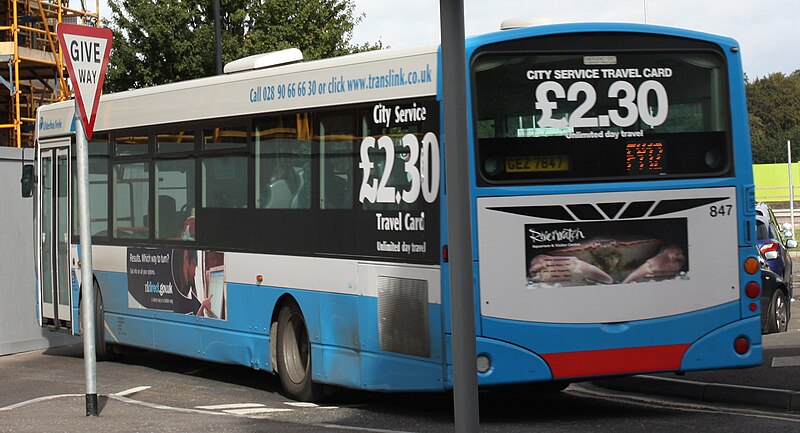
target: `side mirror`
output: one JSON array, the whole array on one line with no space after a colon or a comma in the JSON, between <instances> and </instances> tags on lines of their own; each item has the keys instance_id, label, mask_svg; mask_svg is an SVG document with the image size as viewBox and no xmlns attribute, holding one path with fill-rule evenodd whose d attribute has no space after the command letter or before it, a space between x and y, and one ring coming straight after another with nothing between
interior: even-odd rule
<instances>
[{"instance_id":1,"label":"side mirror","mask_svg":"<svg viewBox=\"0 0 800 433\"><path fill-rule=\"evenodd\" d=\"M794 237L793 232L793 228L791 224L789 223L783 223L781 226L781 230L784 237L788 239L790 239Z\"/></svg>"},{"instance_id":2,"label":"side mirror","mask_svg":"<svg viewBox=\"0 0 800 433\"><path fill-rule=\"evenodd\" d=\"M34 164L26 164L22 166L21 188L21 194L23 198L28 198L32 197L33 193L33 189L35 180L34 169Z\"/></svg>"},{"instance_id":3,"label":"side mirror","mask_svg":"<svg viewBox=\"0 0 800 433\"><path fill-rule=\"evenodd\" d=\"M798 242L797 241L793 239L790 239L786 241L786 246L788 249L792 249L797 247L798 246Z\"/></svg>"}]
</instances>

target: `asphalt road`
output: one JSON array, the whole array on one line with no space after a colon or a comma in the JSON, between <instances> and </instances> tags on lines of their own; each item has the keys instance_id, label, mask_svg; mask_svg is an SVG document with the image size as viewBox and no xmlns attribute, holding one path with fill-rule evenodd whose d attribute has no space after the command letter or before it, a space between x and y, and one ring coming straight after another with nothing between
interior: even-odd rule
<instances>
[{"instance_id":1,"label":"asphalt road","mask_svg":"<svg viewBox=\"0 0 800 433\"><path fill-rule=\"evenodd\" d=\"M130 351L121 361L97 363L98 390L101 397L100 417L85 417L83 360L81 345L0 357L0 431L35 432L113 431L117 432L208 431L242 432L261 431L320 431L437 432L453 430L452 395L443 393L415 394L381 394L344 391L327 404L319 405L298 404L280 395L280 382L270 374L241 367L227 366L145 351ZM743 431L800 431L800 413L754 410L731 406L698 405L674 400L665 400L608 391L586 384L574 385L559 394L537 394L515 390L482 392L480 396L481 431L493 432L552 431L675 431L679 429L728 432Z\"/></svg>"},{"instance_id":2,"label":"asphalt road","mask_svg":"<svg viewBox=\"0 0 800 433\"><path fill-rule=\"evenodd\" d=\"M118 361L97 363L97 380L101 411L99 417L85 417L85 386L82 346L70 346L0 357L0 432L65 432L86 431L151 432L192 431L196 432L313 431L441 432L453 430L452 394L442 393L418 394L382 394L348 391L339 392L325 405L298 404L281 395L279 379L269 374L242 367L222 365L148 351L130 350ZM566 391L556 394L538 394L516 390L482 391L480 395L481 431L493 432L552 431L661 431L694 430L707 432L800 431L800 412L764 408L747 399L737 404L722 404L615 391L588 384L573 384ZM758 369L730 370L686 374L681 380L718 383L765 388L800 389L800 366L774 360L800 360L800 301L792 304L793 316L788 333L764 336L765 354L770 354L767 363Z\"/></svg>"}]
</instances>

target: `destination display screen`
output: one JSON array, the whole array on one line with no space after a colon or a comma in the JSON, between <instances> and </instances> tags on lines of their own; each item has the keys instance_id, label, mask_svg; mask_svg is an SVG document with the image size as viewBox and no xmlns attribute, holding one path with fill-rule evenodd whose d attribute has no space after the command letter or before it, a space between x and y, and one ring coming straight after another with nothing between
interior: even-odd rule
<instances>
[{"instance_id":1,"label":"destination display screen","mask_svg":"<svg viewBox=\"0 0 800 433\"><path fill-rule=\"evenodd\" d=\"M653 141L651 142L640 142L628 143L626 146L626 166L628 174L637 175L644 175L666 173L665 162L665 157L666 147L663 141Z\"/></svg>"},{"instance_id":2,"label":"destination display screen","mask_svg":"<svg viewBox=\"0 0 800 433\"><path fill-rule=\"evenodd\" d=\"M536 38L486 47L472 58L472 76L475 86L474 98L478 172L482 183L538 183L551 181L568 182L638 178L666 178L726 175L731 168L729 104L724 56L707 43L644 35L635 45L621 36L605 34L598 38L606 42L601 50L574 51L582 40L591 46L591 34L570 40L572 50L564 48L567 44L555 37Z\"/></svg>"},{"instance_id":3,"label":"destination display screen","mask_svg":"<svg viewBox=\"0 0 800 433\"><path fill-rule=\"evenodd\" d=\"M567 155L540 155L538 156L506 157L505 162L505 170L510 173L540 172L557 171L565 171L569 170L569 159Z\"/></svg>"}]
</instances>

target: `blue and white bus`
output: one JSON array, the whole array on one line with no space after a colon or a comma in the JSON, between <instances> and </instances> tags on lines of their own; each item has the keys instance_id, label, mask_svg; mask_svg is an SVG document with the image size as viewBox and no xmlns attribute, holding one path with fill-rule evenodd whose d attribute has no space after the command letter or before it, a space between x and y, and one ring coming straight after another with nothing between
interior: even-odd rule
<instances>
[{"instance_id":1,"label":"blue and white bus","mask_svg":"<svg viewBox=\"0 0 800 433\"><path fill-rule=\"evenodd\" d=\"M446 133L441 127L442 80L437 46L369 52L304 63L295 49L227 64L224 75L102 96L89 147L91 226L98 319L98 357L108 360L124 345L256 368L278 374L289 397L313 401L324 384L375 391L432 391L452 388L447 189L443 162ZM754 366L761 363L759 272L755 254L754 193L743 74L738 44L733 39L671 28L626 24L575 24L521 28L468 38L468 144L469 162L479 386L541 382L558 389L573 381L636 373ZM80 264L73 170L74 104L70 101L42 107L37 116L40 323L79 332Z\"/></svg>"}]
</instances>

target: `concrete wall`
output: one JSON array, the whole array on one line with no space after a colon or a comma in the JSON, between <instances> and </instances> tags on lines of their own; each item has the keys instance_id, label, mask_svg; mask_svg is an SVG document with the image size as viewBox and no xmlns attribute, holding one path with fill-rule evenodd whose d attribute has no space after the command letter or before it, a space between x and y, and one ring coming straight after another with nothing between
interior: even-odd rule
<instances>
[{"instance_id":1,"label":"concrete wall","mask_svg":"<svg viewBox=\"0 0 800 433\"><path fill-rule=\"evenodd\" d=\"M20 180L22 168L22 149L0 147L0 356L15 353L80 342L79 338L70 336L63 332L52 332L40 327L37 320L36 289L34 222L34 198L22 198ZM24 158L31 162L35 155L31 149L26 149Z\"/></svg>"}]
</instances>

